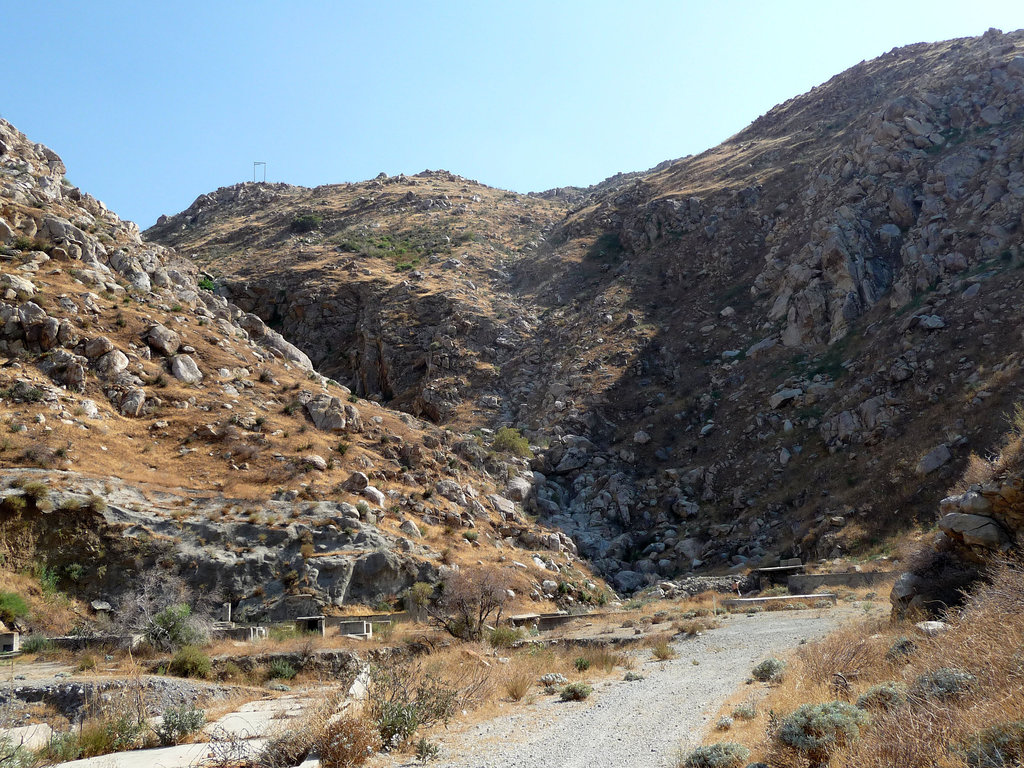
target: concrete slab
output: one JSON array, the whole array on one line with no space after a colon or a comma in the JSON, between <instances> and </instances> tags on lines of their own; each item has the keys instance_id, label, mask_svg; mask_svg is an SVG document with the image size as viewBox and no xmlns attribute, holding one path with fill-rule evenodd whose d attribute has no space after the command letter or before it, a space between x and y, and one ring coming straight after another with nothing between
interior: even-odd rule
<instances>
[{"instance_id":1,"label":"concrete slab","mask_svg":"<svg viewBox=\"0 0 1024 768\"><path fill-rule=\"evenodd\" d=\"M53 732L49 724L42 723L0 730L0 737L6 736L14 746L22 746L30 750L35 750L47 745Z\"/></svg>"}]
</instances>

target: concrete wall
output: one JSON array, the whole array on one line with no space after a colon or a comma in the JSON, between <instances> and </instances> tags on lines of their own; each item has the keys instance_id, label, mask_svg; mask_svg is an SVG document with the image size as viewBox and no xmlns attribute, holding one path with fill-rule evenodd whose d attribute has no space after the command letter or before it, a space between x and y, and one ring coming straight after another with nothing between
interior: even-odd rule
<instances>
[{"instance_id":1,"label":"concrete wall","mask_svg":"<svg viewBox=\"0 0 1024 768\"><path fill-rule=\"evenodd\" d=\"M788 588L791 594L807 594L815 592L819 587L832 587L843 586L852 588L870 586L895 579L896 574L892 572L848 572L846 573L822 574L801 574L791 575L788 580Z\"/></svg>"}]
</instances>

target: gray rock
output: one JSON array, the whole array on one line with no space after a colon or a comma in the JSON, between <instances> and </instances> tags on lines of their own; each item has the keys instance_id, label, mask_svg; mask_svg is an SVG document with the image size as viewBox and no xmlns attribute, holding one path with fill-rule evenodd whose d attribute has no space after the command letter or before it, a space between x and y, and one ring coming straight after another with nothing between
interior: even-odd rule
<instances>
[{"instance_id":1,"label":"gray rock","mask_svg":"<svg viewBox=\"0 0 1024 768\"><path fill-rule=\"evenodd\" d=\"M304 405L317 429L327 432L342 433L346 431L347 423L346 410L341 399L324 394L320 394L312 398Z\"/></svg>"},{"instance_id":2,"label":"gray rock","mask_svg":"<svg viewBox=\"0 0 1024 768\"><path fill-rule=\"evenodd\" d=\"M375 487L368 485L362 490L361 494L372 501L375 505L383 507L387 501L385 494Z\"/></svg>"},{"instance_id":3,"label":"gray rock","mask_svg":"<svg viewBox=\"0 0 1024 768\"><path fill-rule=\"evenodd\" d=\"M162 325L158 324L151 327L147 333L146 340L149 346L154 350L165 356L172 356L176 354L181 344L180 338L178 334Z\"/></svg>"},{"instance_id":4,"label":"gray rock","mask_svg":"<svg viewBox=\"0 0 1024 768\"><path fill-rule=\"evenodd\" d=\"M30 280L9 273L5 273L0 276L0 285L4 286L13 292L19 300L24 300L31 299L36 294L36 288Z\"/></svg>"},{"instance_id":5,"label":"gray rock","mask_svg":"<svg viewBox=\"0 0 1024 768\"><path fill-rule=\"evenodd\" d=\"M303 463L308 466L320 471L326 471L328 466L326 460L321 456L315 454L311 454L303 457Z\"/></svg>"},{"instance_id":6,"label":"gray rock","mask_svg":"<svg viewBox=\"0 0 1024 768\"><path fill-rule=\"evenodd\" d=\"M646 431L640 430L635 432L633 436L633 443L640 445L645 445L651 441L651 437Z\"/></svg>"},{"instance_id":7,"label":"gray rock","mask_svg":"<svg viewBox=\"0 0 1024 768\"><path fill-rule=\"evenodd\" d=\"M203 381L203 375L198 366L192 357L186 354L172 356L170 366L172 375L179 380L187 384L195 384Z\"/></svg>"},{"instance_id":8,"label":"gray rock","mask_svg":"<svg viewBox=\"0 0 1024 768\"><path fill-rule=\"evenodd\" d=\"M100 357L114 350L116 345L108 338L104 336L100 336L86 341L84 347L84 355L91 360L95 358Z\"/></svg>"},{"instance_id":9,"label":"gray rock","mask_svg":"<svg viewBox=\"0 0 1024 768\"><path fill-rule=\"evenodd\" d=\"M991 549L998 549L1009 542L1009 536L1003 527L993 519L987 516L961 513L951 513L944 516L939 523L939 527L946 535L955 540L962 540L967 546Z\"/></svg>"},{"instance_id":10,"label":"gray rock","mask_svg":"<svg viewBox=\"0 0 1024 768\"><path fill-rule=\"evenodd\" d=\"M514 477L509 482L505 490L505 495L510 499L514 501L525 501L530 495L532 491L532 486L529 480L522 477Z\"/></svg>"},{"instance_id":11,"label":"gray rock","mask_svg":"<svg viewBox=\"0 0 1024 768\"><path fill-rule=\"evenodd\" d=\"M112 378L126 369L129 365L129 361L126 355L119 350L114 349L98 358L94 363L99 376L108 379Z\"/></svg>"},{"instance_id":12,"label":"gray rock","mask_svg":"<svg viewBox=\"0 0 1024 768\"><path fill-rule=\"evenodd\" d=\"M141 415L145 404L146 396L145 391L140 388L133 388L122 397L119 408L121 414L128 417L137 417Z\"/></svg>"},{"instance_id":13,"label":"gray rock","mask_svg":"<svg viewBox=\"0 0 1024 768\"><path fill-rule=\"evenodd\" d=\"M349 476L343 483L343 488L347 491L355 493L359 493L368 486L369 482L368 476L361 472L352 472Z\"/></svg>"},{"instance_id":14,"label":"gray rock","mask_svg":"<svg viewBox=\"0 0 1024 768\"><path fill-rule=\"evenodd\" d=\"M404 534L412 538L420 538L422 535L417 525L411 520L406 520L400 525L399 530Z\"/></svg>"},{"instance_id":15,"label":"gray rock","mask_svg":"<svg viewBox=\"0 0 1024 768\"><path fill-rule=\"evenodd\" d=\"M916 469L917 474L922 475L927 475L941 467L951 460L952 456L947 444L941 444L927 453L918 463Z\"/></svg>"},{"instance_id":16,"label":"gray rock","mask_svg":"<svg viewBox=\"0 0 1024 768\"><path fill-rule=\"evenodd\" d=\"M618 590L624 592L633 592L645 585L648 582L646 576L642 573L630 570L622 570L615 574L613 578L613 582Z\"/></svg>"},{"instance_id":17,"label":"gray rock","mask_svg":"<svg viewBox=\"0 0 1024 768\"><path fill-rule=\"evenodd\" d=\"M769 406L773 409L777 409L782 406L803 395L803 390L799 388L788 388L779 391L773 394L769 398Z\"/></svg>"}]
</instances>

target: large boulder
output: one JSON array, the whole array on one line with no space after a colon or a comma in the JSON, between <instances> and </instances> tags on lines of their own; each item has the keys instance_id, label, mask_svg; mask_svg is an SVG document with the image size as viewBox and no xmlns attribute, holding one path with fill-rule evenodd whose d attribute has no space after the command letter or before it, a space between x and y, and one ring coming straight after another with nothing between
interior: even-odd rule
<instances>
[{"instance_id":1,"label":"large boulder","mask_svg":"<svg viewBox=\"0 0 1024 768\"><path fill-rule=\"evenodd\" d=\"M324 432L342 433L346 431L348 421L345 407L339 398L321 394L313 397L305 403L305 409L310 416L316 428Z\"/></svg>"},{"instance_id":2,"label":"large boulder","mask_svg":"<svg viewBox=\"0 0 1024 768\"><path fill-rule=\"evenodd\" d=\"M181 344L181 340L178 334L172 330L160 324L156 324L148 329L146 336L146 342L153 350L165 356L172 356L176 354Z\"/></svg>"},{"instance_id":3,"label":"large boulder","mask_svg":"<svg viewBox=\"0 0 1024 768\"><path fill-rule=\"evenodd\" d=\"M192 357L186 354L176 355L171 359L170 369L173 376L184 383L189 384L197 384L203 380L203 375L198 366Z\"/></svg>"},{"instance_id":4,"label":"large boulder","mask_svg":"<svg viewBox=\"0 0 1024 768\"><path fill-rule=\"evenodd\" d=\"M955 541L961 541L968 547L996 550L1004 547L1009 543L1010 537L1002 526L992 518L982 515L954 512L946 515L939 521L939 528L948 536Z\"/></svg>"}]
</instances>

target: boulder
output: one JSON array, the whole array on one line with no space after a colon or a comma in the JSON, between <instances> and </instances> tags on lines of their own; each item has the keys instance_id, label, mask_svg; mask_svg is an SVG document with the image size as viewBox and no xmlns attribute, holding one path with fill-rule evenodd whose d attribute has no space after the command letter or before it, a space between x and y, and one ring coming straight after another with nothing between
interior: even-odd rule
<instances>
[{"instance_id":1,"label":"boulder","mask_svg":"<svg viewBox=\"0 0 1024 768\"><path fill-rule=\"evenodd\" d=\"M98 375L102 378L109 379L114 377L126 369L129 365L129 361L126 355L119 350L113 349L95 360L94 364Z\"/></svg>"},{"instance_id":2,"label":"boulder","mask_svg":"<svg viewBox=\"0 0 1024 768\"><path fill-rule=\"evenodd\" d=\"M326 471L328 467L327 462L323 457L315 454L304 456L303 461L305 465L319 471Z\"/></svg>"},{"instance_id":3,"label":"boulder","mask_svg":"<svg viewBox=\"0 0 1024 768\"><path fill-rule=\"evenodd\" d=\"M967 546L991 549L999 549L1009 542L1009 537L1001 525L993 519L987 516L954 512L946 515L939 521L939 527L946 535L955 540L962 540Z\"/></svg>"},{"instance_id":4,"label":"boulder","mask_svg":"<svg viewBox=\"0 0 1024 768\"><path fill-rule=\"evenodd\" d=\"M387 499L384 493L373 486L368 485L362 490L361 494L372 501L375 505L382 507L385 505Z\"/></svg>"},{"instance_id":5,"label":"boulder","mask_svg":"<svg viewBox=\"0 0 1024 768\"><path fill-rule=\"evenodd\" d=\"M16 298L22 301L33 298L36 292L36 287L30 280L8 273L0 275L0 284L13 293Z\"/></svg>"},{"instance_id":6,"label":"boulder","mask_svg":"<svg viewBox=\"0 0 1024 768\"><path fill-rule=\"evenodd\" d=\"M170 366L172 375L179 380L187 384L197 384L203 380L203 375L198 366L190 355L184 354L172 356Z\"/></svg>"},{"instance_id":7,"label":"boulder","mask_svg":"<svg viewBox=\"0 0 1024 768\"><path fill-rule=\"evenodd\" d=\"M404 535L414 538L420 538L422 535L417 525L411 520L406 520L400 525L399 529Z\"/></svg>"},{"instance_id":8,"label":"boulder","mask_svg":"<svg viewBox=\"0 0 1024 768\"><path fill-rule=\"evenodd\" d=\"M324 394L315 396L305 403L305 408L317 429L327 432L342 433L346 431L347 423L346 410L340 399Z\"/></svg>"},{"instance_id":9,"label":"boulder","mask_svg":"<svg viewBox=\"0 0 1024 768\"><path fill-rule=\"evenodd\" d=\"M146 342L153 350L165 356L172 356L176 354L181 344L180 335L160 324L157 324L149 328L146 335Z\"/></svg>"},{"instance_id":10,"label":"boulder","mask_svg":"<svg viewBox=\"0 0 1024 768\"><path fill-rule=\"evenodd\" d=\"M799 397L803 394L803 390L798 388L787 388L774 393L769 398L769 406L773 409L777 409Z\"/></svg>"},{"instance_id":11,"label":"boulder","mask_svg":"<svg viewBox=\"0 0 1024 768\"><path fill-rule=\"evenodd\" d=\"M86 341L84 347L84 356L91 360L95 358L100 357L114 350L116 345L108 338L104 336L100 336Z\"/></svg>"},{"instance_id":12,"label":"boulder","mask_svg":"<svg viewBox=\"0 0 1024 768\"><path fill-rule=\"evenodd\" d=\"M344 490L355 493L359 493L368 486L369 482L368 476L361 472L352 472L349 476L342 484Z\"/></svg>"},{"instance_id":13,"label":"boulder","mask_svg":"<svg viewBox=\"0 0 1024 768\"><path fill-rule=\"evenodd\" d=\"M926 475L938 469L950 461L952 454L946 444L941 444L927 453L918 463L916 469L917 474L922 475Z\"/></svg>"},{"instance_id":14,"label":"boulder","mask_svg":"<svg viewBox=\"0 0 1024 768\"><path fill-rule=\"evenodd\" d=\"M140 388L132 388L122 398L119 406L119 410L122 415L129 417L137 417L141 415L145 404L146 396L145 391Z\"/></svg>"},{"instance_id":15,"label":"boulder","mask_svg":"<svg viewBox=\"0 0 1024 768\"><path fill-rule=\"evenodd\" d=\"M514 477L509 482L505 491L506 496L513 501L525 501L530 495L532 491L532 485L526 478L520 477Z\"/></svg>"}]
</instances>

